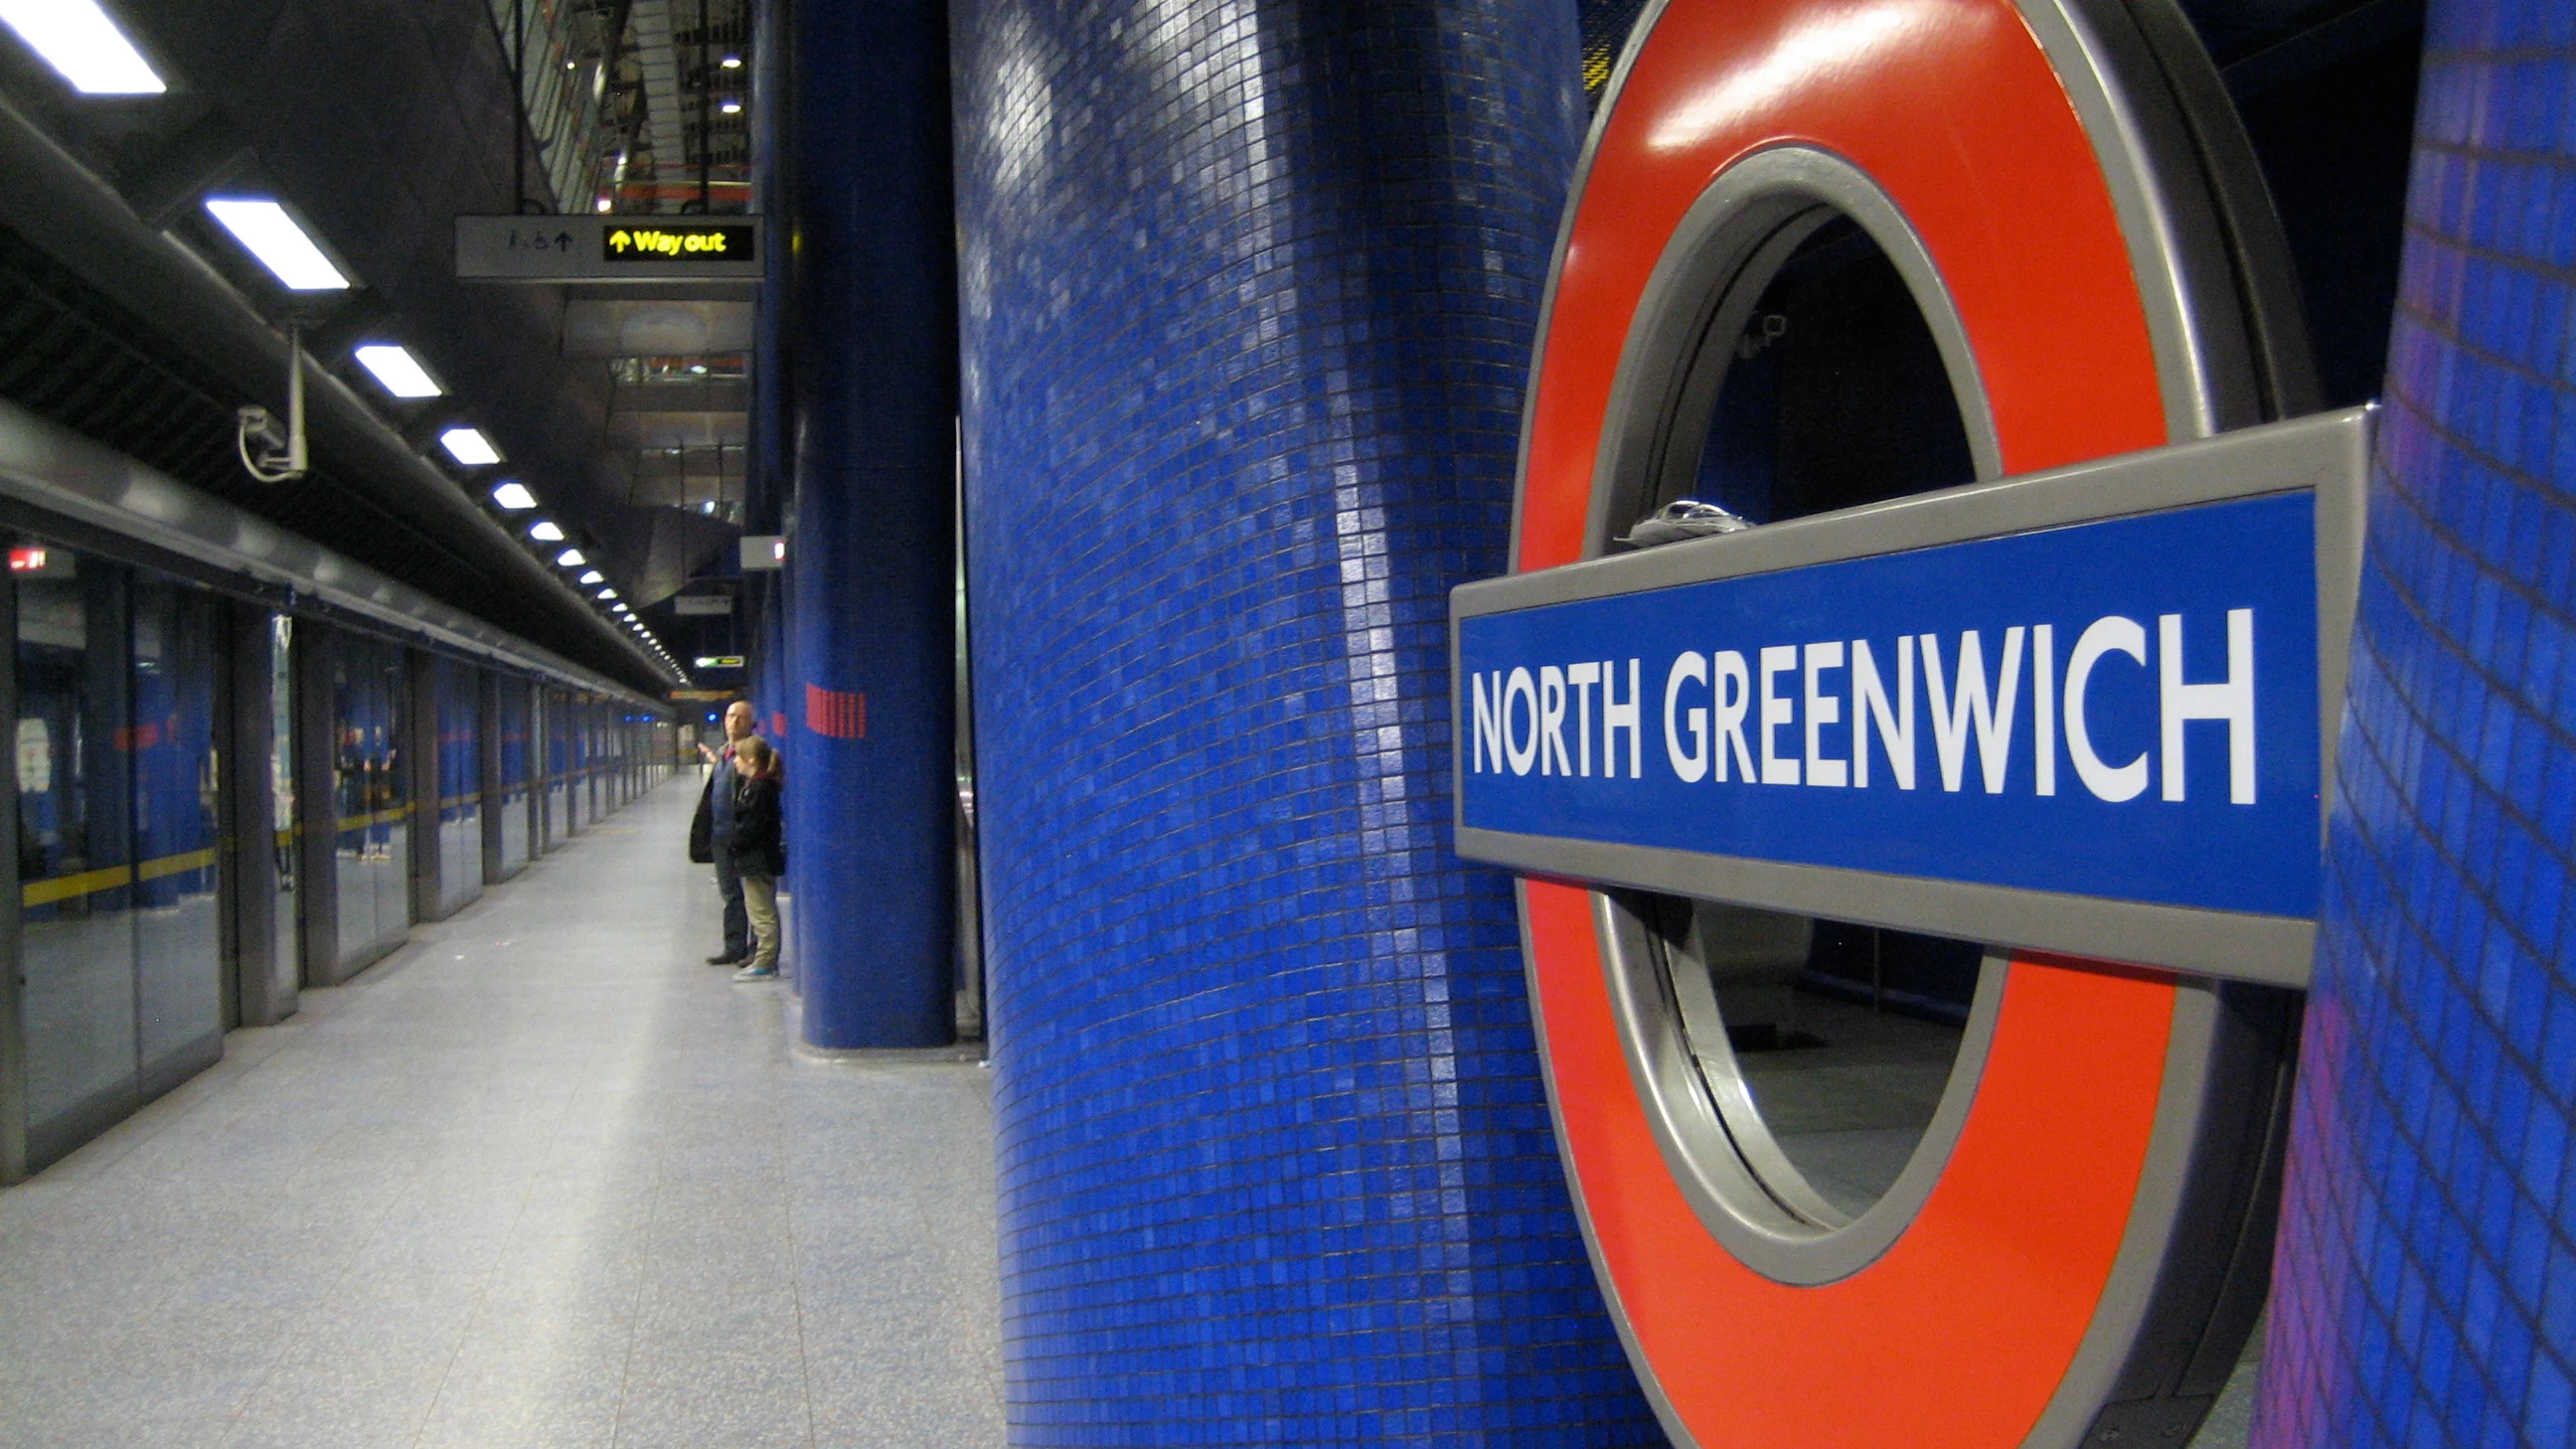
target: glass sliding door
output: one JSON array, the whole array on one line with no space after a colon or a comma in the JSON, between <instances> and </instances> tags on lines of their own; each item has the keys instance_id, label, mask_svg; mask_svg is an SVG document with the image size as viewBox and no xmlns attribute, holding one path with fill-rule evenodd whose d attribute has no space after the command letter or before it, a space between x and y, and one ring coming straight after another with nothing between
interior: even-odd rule
<instances>
[{"instance_id":1,"label":"glass sliding door","mask_svg":"<svg viewBox=\"0 0 2576 1449\"><path fill-rule=\"evenodd\" d=\"M185 1075L219 1054L222 1022L215 698L223 607L211 594L163 576L138 570L131 588L132 720L127 731L133 789L135 951L141 1060L147 1078L159 1067Z\"/></svg>"},{"instance_id":2,"label":"glass sliding door","mask_svg":"<svg viewBox=\"0 0 2576 1449\"><path fill-rule=\"evenodd\" d=\"M436 840L439 854L439 913L443 916L480 897L483 875L479 670L458 661L440 657L432 667L436 717L438 799Z\"/></svg>"},{"instance_id":3,"label":"glass sliding door","mask_svg":"<svg viewBox=\"0 0 2576 1449\"><path fill-rule=\"evenodd\" d=\"M291 984L301 979L299 836L296 795L294 621L281 613L271 617L270 695L271 727L268 765L271 787L271 843L276 885L271 939L273 980Z\"/></svg>"},{"instance_id":4,"label":"glass sliding door","mask_svg":"<svg viewBox=\"0 0 2576 1449\"><path fill-rule=\"evenodd\" d=\"M530 688L524 680L502 677L495 681L499 778L501 783L500 820L501 871L505 875L517 873L530 860L533 818L530 775Z\"/></svg>"},{"instance_id":5,"label":"glass sliding door","mask_svg":"<svg viewBox=\"0 0 2576 1449\"><path fill-rule=\"evenodd\" d=\"M138 1071L132 925L130 790L127 769L126 575L124 569L56 547L20 545L33 567L15 567L18 617L16 751L20 828L22 1019L31 1166L112 1120Z\"/></svg>"},{"instance_id":6,"label":"glass sliding door","mask_svg":"<svg viewBox=\"0 0 2576 1449\"><path fill-rule=\"evenodd\" d=\"M219 897L216 694L222 666L222 606L212 595L164 576L24 538L10 552L18 628L14 658L22 992L19 1031L25 1063L29 1166L41 1167L222 1054L224 986Z\"/></svg>"},{"instance_id":7,"label":"glass sliding door","mask_svg":"<svg viewBox=\"0 0 2576 1449\"><path fill-rule=\"evenodd\" d=\"M402 710L406 690L401 646L345 632L336 637L333 663L334 787L337 808L335 862L338 942L335 980L389 953L406 938L409 922L408 793L403 776Z\"/></svg>"},{"instance_id":8,"label":"glass sliding door","mask_svg":"<svg viewBox=\"0 0 2576 1449\"><path fill-rule=\"evenodd\" d=\"M568 809L565 834L572 835L587 829L595 819L588 792L589 770L586 707L576 696L562 696Z\"/></svg>"}]
</instances>

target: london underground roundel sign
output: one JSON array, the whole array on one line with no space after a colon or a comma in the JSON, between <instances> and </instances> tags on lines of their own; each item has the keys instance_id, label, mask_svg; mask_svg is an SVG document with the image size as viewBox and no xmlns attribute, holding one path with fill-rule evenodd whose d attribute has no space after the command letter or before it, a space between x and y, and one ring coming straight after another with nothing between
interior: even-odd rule
<instances>
[{"instance_id":1,"label":"london underground roundel sign","mask_svg":"<svg viewBox=\"0 0 2576 1449\"><path fill-rule=\"evenodd\" d=\"M2168 0L1670 0L1641 19L1595 128L1559 250L1530 391L1511 573L1453 597L1459 852L1519 870L1530 983L1564 1158L1598 1274L1635 1364L1676 1442L1739 1449L1902 1444L1944 1449L2185 1442L2224 1382L2263 1300L2289 1065L2315 910L2321 813L2356 575L2367 414L2314 415L2275 222L2214 72ZM1954 1033L1906 1149L1864 1192L1795 1150L1757 1053L1803 1040L1738 1020L1726 994L1849 928L1969 944ZM1760 527L1622 552L1620 531L1675 497L1752 496ZM1925 412L1923 393L1851 359L1914 357L1934 383L1945 441L1869 452ZM1891 478L1949 448L1962 475L1921 491L1853 482L1851 459L1887 459ZM1899 1032L1863 1022L1892 1073L1913 1070ZM1816 448L1774 405L1794 393L1803 425L1841 418ZM1891 295L1909 308L1903 327L1858 324Z\"/></svg>"}]
</instances>

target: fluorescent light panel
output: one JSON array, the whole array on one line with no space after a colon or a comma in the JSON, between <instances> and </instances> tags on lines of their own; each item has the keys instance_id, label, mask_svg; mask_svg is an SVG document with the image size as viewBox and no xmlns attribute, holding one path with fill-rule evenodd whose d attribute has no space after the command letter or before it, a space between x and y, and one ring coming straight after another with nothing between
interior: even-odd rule
<instances>
[{"instance_id":1,"label":"fluorescent light panel","mask_svg":"<svg viewBox=\"0 0 2576 1449\"><path fill-rule=\"evenodd\" d=\"M91 95L154 95L166 92L167 86L95 0L0 0L0 19L80 93Z\"/></svg>"},{"instance_id":2,"label":"fluorescent light panel","mask_svg":"<svg viewBox=\"0 0 2576 1449\"><path fill-rule=\"evenodd\" d=\"M528 530L530 537L540 542L562 542L566 536L559 526L549 520L537 520Z\"/></svg>"},{"instance_id":3,"label":"fluorescent light panel","mask_svg":"<svg viewBox=\"0 0 2576 1449\"><path fill-rule=\"evenodd\" d=\"M584 555L576 548L568 548L557 555L556 562L559 566L567 568L579 568L584 566L586 562Z\"/></svg>"},{"instance_id":4,"label":"fluorescent light panel","mask_svg":"<svg viewBox=\"0 0 2576 1449\"><path fill-rule=\"evenodd\" d=\"M604 576L598 570L591 570L582 574L577 581L581 585L592 585L604 583Z\"/></svg>"},{"instance_id":5,"label":"fluorescent light panel","mask_svg":"<svg viewBox=\"0 0 2576 1449\"><path fill-rule=\"evenodd\" d=\"M350 284L277 200L246 198L211 198L205 203L207 211L291 291L345 290Z\"/></svg>"},{"instance_id":6,"label":"fluorescent light panel","mask_svg":"<svg viewBox=\"0 0 2576 1449\"><path fill-rule=\"evenodd\" d=\"M491 496L495 505L506 511L524 511L538 506L538 500L523 483L513 480L503 482L492 490Z\"/></svg>"},{"instance_id":7,"label":"fluorescent light panel","mask_svg":"<svg viewBox=\"0 0 2576 1449\"><path fill-rule=\"evenodd\" d=\"M499 463L503 460L489 441L476 429L469 427L458 427L445 430L440 436L441 444L456 462L465 466L485 466Z\"/></svg>"},{"instance_id":8,"label":"fluorescent light panel","mask_svg":"<svg viewBox=\"0 0 2576 1449\"><path fill-rule=\"evenodd\" d=\"M601 588L596 593L595 597L603 601L610 601L619 598L617 591L612 588Z\"/></svg>"},{"instance_id":9,"label":"fluorescent light panel","mask_svg":"<svg viewBox=\"0 0 2576 1449\"><path fill-rule=\"evenodd\" d=\"M404 347L391 344L372 344L355 349L355 357L393 397L404 399L416 399L440 396L445 391Z\"/></svg>"}]
</instances>

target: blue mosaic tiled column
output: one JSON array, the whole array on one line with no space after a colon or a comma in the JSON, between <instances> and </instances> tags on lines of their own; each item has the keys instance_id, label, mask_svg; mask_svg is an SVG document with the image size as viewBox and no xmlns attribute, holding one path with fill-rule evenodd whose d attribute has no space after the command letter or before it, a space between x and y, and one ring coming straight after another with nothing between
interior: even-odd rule
<instances>
[{"instance_id":1,"label":"blue mosaic tiled column","mask_svg":"<svg viewBox=\"0 0 2576 1449\"><path fill-rule=\"evenodd\" d=\"M2256 1439L2261 1446L2566 1446L2576 1434L2576 1242L2576 939L2568 930L2576 809L2576 351L2568 345L2576 244L2576 8L2528 0L2437 0L2431 5L2406 245L2329 849L2329 895L2306 1031Z\"/></svg>"},{"instance_id":2,"label":"blue mosaic tiled column","mask_svg":"<svg viewBox=\"0 0 2576 1449\"><path fill-rule=\"evenodd\" d=\"M784 699L764 702L787 715L785 786L793 962L804 1042L828 1050L941 1046L954 1040L954 491L956 368L955 253L945 9L940 0L796 0L790 25L792 179L786 190L792 287L786 316L794 487L789 512L793 577L782 581Z\"/></svg>"},{"instance_id":3,"label":"blue mosaic tiled column","mask_svg":"<svg viewBox=\"0 0 2576 1449\"><path fill-rule=\"evenodd\" d=\"M1624 1444L1661 1442L1596 1297L1559 1171L1529 1025L1508 882L1461 867L1449 848L1446 590L1503 569L1520 404L1537 310L1583 117L1572 0L1195 5L960 0L957 16L967 481L1009 1395L1016 1444Z\"/></svg>"}]
</instances>

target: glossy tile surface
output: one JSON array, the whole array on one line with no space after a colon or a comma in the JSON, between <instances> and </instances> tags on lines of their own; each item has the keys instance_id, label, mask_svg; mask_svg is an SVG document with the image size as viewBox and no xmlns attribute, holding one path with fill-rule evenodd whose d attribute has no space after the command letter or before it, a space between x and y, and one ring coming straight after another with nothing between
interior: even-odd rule
<instances>
[{"instance_id":1,"label":"glossy tile surface","mask_svg":"<svg viewBox=\"0 0 2576 1449\"><path fill-rule=\"evenodd\" d=\"M2255 1444L2270 1449L2387 1445L2557 1449L2576 1441L2576 919L2576 556L2576 353L2565 341L2576 300L2576 135L2567 102L2576 78L2576 17L2567 6L2500 0L2435 0L2428 17L2399 305L2393 331L2329 841L2327 892L2303 1043Z\"/></svg>"},{"instance_id":2,"label":"glossy tile surface","mask_svg":"<svg viewBox=\"0 0 2576 1449\"><path fill-rule=\"evenodd\" d=\"M15 1445L997 1445L1002 1442L989 1088L978 1065L914 1055L824 1063L793 1056L789 997L698 963L715 942L717 901L706 868L685 865L683 844L697 781L686 775L601 824L342 988L304 993L305 1011L280 1027L234 1033L225 1061L29 1183L0 1193L0 1443Z\"/></svg>"},{"instance_id":3,"label":"glossy tile surface","mask_svg":"<svg viewBox=\"0 0 2576 1449\"><path fill-rule=\"evenodd\" d=\"M1662 1441L1593 1285L1543 1098L1508 878L1460 866L1449 846L1448 590L1504 567L1526 366L1581 121L1574 6L1566 0L1200 5L979 0L954 6L965 479L985 920L997 1060L995 1108L1011 1419L1028 1449L1220 1444L1627 1445Z\"/></svg>"}]
</instances>

